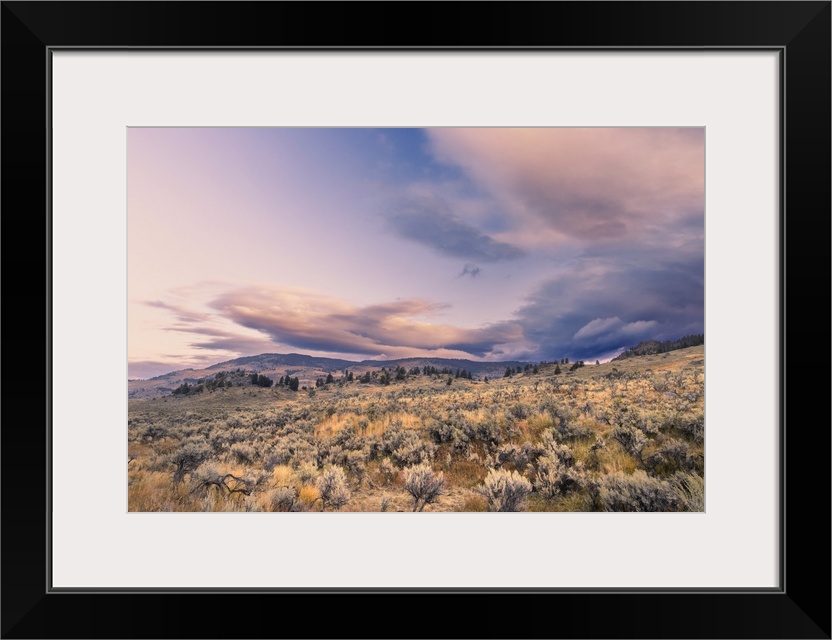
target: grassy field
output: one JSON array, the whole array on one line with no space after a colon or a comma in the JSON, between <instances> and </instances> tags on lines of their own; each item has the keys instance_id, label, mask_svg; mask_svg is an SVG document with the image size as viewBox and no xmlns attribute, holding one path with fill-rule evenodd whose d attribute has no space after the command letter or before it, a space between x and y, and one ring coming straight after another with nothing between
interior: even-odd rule
<instances>
[{"instance_id":1,"label":"grassy field","mask_svg":"<svg viewBox=\"0 0 832 640\"><path fill-rule=\"evenodd\" d=\"M196 395L129 400L127 473L130 511L699 511L704 510L704 346L569 370L571 365L541 365L537 374L530 371L486 382L443 376L411 376L385 384L340 381L307 391L251 386L224 387Z\"/></svg>"}]
</instances>

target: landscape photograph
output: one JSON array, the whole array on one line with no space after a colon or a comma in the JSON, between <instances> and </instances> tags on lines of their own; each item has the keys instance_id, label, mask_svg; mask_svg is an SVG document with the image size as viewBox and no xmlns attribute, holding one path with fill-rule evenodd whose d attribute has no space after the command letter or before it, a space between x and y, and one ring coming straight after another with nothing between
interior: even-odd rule
<instances>
[{"instance_id":1,"label":"landscape photograph","mask_svg":"<svg viewBox=\"0 0 832 640\"><path fill-rule=\"evenodd\" d=\"M135 512L423 513L452 512L699 512L705 511L704 127L488 128L163 128L131 127L127 135L128 410L126 434L128 511Z\"/></svg>"}]
</instances>

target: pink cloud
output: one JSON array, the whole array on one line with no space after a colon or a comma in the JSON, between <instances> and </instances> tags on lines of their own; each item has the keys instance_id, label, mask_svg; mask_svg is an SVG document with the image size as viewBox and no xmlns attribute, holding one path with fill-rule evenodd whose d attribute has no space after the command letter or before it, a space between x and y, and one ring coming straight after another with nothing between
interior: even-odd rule
<instances>
[{"instance_id":1,"label":"pink cloud","mask_svg":"<svg viewBox=\"0 0 832 640\"><path fill-rule=\"evenodd\" d=\"M422 299L403 300L364 306L356 306L339 299L294 289L276 288L246 288L226 292L215 299L211 305L225 318L239 325L266 333L276 342L311 351L363 354L371 356L382 354L398 357L437 350L481 357L491 352L497 344L513 342L522 339L522 329L518 323L504 322L473 328L458 327L433 321L446 306Z\"/></svg>"},{"instance_id":2,"label":"pink cloud","mask_svg":"<svg viewBox=\"0 0 832 640\"><path fill-rule=\"evenodd\" d=\"M589 240L615 240L696 213L702 217L704 202L704 128L544 128L528 129L506 128L484 129L447 128L429 130L433 151L442 161L460 166L503 203L521 229L543 225L565 236Z\"/></svg>"}]
</instances>

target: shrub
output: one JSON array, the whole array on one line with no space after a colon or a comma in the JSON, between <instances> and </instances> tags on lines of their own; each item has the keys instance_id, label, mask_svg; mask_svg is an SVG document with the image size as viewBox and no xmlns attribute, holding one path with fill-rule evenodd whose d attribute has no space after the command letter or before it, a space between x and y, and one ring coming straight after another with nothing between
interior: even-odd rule
<instances>
[{"instance_id":1,"label":"shrub","mask_svg":"<svg viewBox=\"0 0 832 640\"><path fill-rule=\"evenodd\" d=\"M677 423L677 427L684 433L693 439L698 444L704 444L704 417L700 414L699 416L685 420L679 420Z\"/></svg>"},{"instance_id":2,"label":"shrub","mask_svg":"<svg viewBox=\"0 0 832 640\"><path fill-rule=\"evenodd\" d=\"M421 464L419 465L410 467L404 470L405 489L414 499L414 506L413 511L423 511L426 505L435 502L437 498L441 495L444 484L444 476L442 472L434 472L428 464Z\"/></svg>"},{"instance_id":3,"label":"shrub","mask_svg":"<svg viewBox=\"0 0 832 640\"><path fill-rule=\"evenodd\" d=\"M511 463L517 471L521 472L527 467L529 463L538 458L542 452L528 442L524 442L522 445L511 443L501 445L498 449L495 457L498 465L507 463Z\"/></svg>"},{"instance_id":4,"label":"shrub","mask_svg":"<svg viewBox=\"0 0 832 640\"><path fill-rule=\"evenodd\" d=\"M241 494L247 496L266 485L268 478L268 474L256 474L248 472L240 476L224 472L212 464L206 462L193 472L191 479L191 492L206 491L212 487L216 488L222 496L229 497L234 494Z\"/></svg>"},{"instance_id":5,"label":"shrub","mask_svg":"<svg viewBox=\"0 0 832 640\"><path fill-rule=\"evenodd\" d=\"M530 482L515 471L508 472L502 469L498 470L491 470L486 477L482 486L477 491L486 498L489 511L514 512L522 509L527 497L532 490L532 486Z\"/></svg>"},{"instance_id":6,"label":"shrub","mask_svg":"<svg viewBox=\"0 0 832 640\"><path fill-rule=\"evenodd\" d=\"M542 454L546 454L558 460L564 467L571 467L574 461L574 456L572 450L568 445L559 443L551 432L545 432L543 436L543 449Z\"/></svg>"},{"instance_id":7,"label":"shrub","mask_svg":"<svg viewBox=\"0 0 832 640\"><path fill-rule=\"evenodd\" d=\"M385 512L389 511L392 504L392 499L388 496L382 496L380 501L379 512Z\"/></svg>"},{"instance_id":8,"label":"shrub","mask_svg":"<svg viewBox=\"0 0 832 640\"><path fill-rule=\"evenodd\" d=\"M691 456L688 444L684 442L671 438L663 442L659 449L648 456L645 461L645 466L654 472L667 474L679 471L695 470L696 466L695 458Z\"/></svg>"},{"instance_id":9,"label":"shrub","mask_svg":"<svg viewBox=\"0 0 832 640\"><path fill-rule=\"evenodd\" d=\"M270 506L272 511L288 512L293 510L298 495L295 489L291 487L278 487L270 492L268 497Z\"/></svg>"},{"instance_id":10,"label":"shrub","mask_svg":"<svg viewBox=\"0 0 832 640\"><path fill-rule=\"evenodd\" d=\"M509 409L510 414L515 418L521 420L526 419L532 414L532 409L526 404L521 402L517 402L511 407Z\"/></svg>"},{"instance_id":11,"label":"shrub","mask_svg":"<svg viewBox=\"0 0 832 640\"><path fill-rule=\"evenodd\" d=\"M313 437L310 435L304 435L294 432L289 432L279 437L272 448L266 456L264 460L264 465L268 470L277 465L282 465L300 461L307 462L316 461L321 455L316 445L311 442L307 439Z\"/></svg>"},{"instance_id":12,"label":"shrub","mask_svg":"<svg viewBox=\"0 0 832 640\"><path fill-rule=\"evenodd\" d=\"M323 464L333 466L341 466L346 465L347 451L343 449L341 445L337 444L330 444L328 449L319 449Z\"/></svg>"},{"instance_id":13,"label":"shrub","mask_svg":"<svg viewBox=\"0 0 832 640\"><path fill-rule=\"evenodd\" d=\"M252 436L252 430L245 428L233 428L225 433L225 439L229 444L246 442L250 440Z\"/></svg>"},{"instance_id":14,"label":"shrub","mask_svg":"<svg viewBox=\"0 0 832 640\"><path fill-rule=\"evenodd\" d=\"M588 427L584 427L574 422L575 416L570 410L563 406L556 403L552 400L546 400L540 404L541 411L548 413L551 418L557 434L560 439L570 439L583 438L590 435L591 431Z\"/></svg>"},{"instance_id":15,"label":"shrub","mask_svg":"<svg viewBox=\"0 0 832 640\"><path fill-rule=\"evenodd\" d=\"M210 447L204 442L197 439L190 438L183 441L179 447L166 458L168 462L174 464L173 480L174 484L180 484L184 479L185 475L192 473L200 464L209 458L212 452Z\"/></svg>"},{"instance_id":16,"label":"shrub","mask_svg":"<svg viewBox=\"0 0 832 640\"><path fill-rule=\"evenodd\" d=\"M478 423L476 427L476 437L492 447L499 445L502 441L502 435L497 421L491 417L488 417Z\"/></svg>"},{"instance_id":17,"label":"shrub","mask_svg":"<svg viewBox=\"0 0 832 640\"><path fill-rule=\"evenodd\" d=\"M589 490L595 510L602 511L629 512L654 512L679 511L682 503L678 494L669 482L649 477L644 471L638 470L631 475L615 472L592 480L589 484Z\"/></svg>"},{"instance_id":18,"label":"shrub","mask_svg":"<svg viewBox=\"0 0 832 640\"><path fill-rule=\"evenodd\" d=\"M142 433L142 439L146 441L151 441L163 439L168 436L166 428L158 425L148 425Z\"/></svg>"},{"instance_id":19,"label":"shrub","mask_svg":"<svg viewBox=\"0 0 832 640\"><path fill-rule=\"evenodd\" d=\"M252 464L257 457L257 452L251 445L243 443L234 443L230 449L232 456L236 462L243 464Z\"/></svg>"},{"instance_id":20,"label":"shrub","mask_svg":"<svg viewBox=\"0 0 832 640\"><path fill-rule=\"evenodd\" d=\"M402 466L417 464L431 460L435 454L436 448L433 444L425 441L420 438L416 432L410 431L398 447L391 452L394 459Z\"/></svg>"},{"instance_id":21,"label":"shrub","mask_svg":"<svg viewBox=\"0 0 832 640\"><path fill-rule=\"evenodd\" d=\"M572 416L566 407L562 406L552 399L546 399L540 403L539 410L549 414L554 425L558 426L567 422L572 418Z\"/></svg>"},{"instance_id":22,"label":"shrub","mask_svg":"<svg viewBox=\"0 0 832 640\"><path fill-rule=\"evenodd\" d=\"M631 425L619 425L614 427L611 436L614 440L618 441L627 452L636 457L640 458L643 448L647 443L647 439L644 433L639 429Z\"/></svg>"},{"instance_id":23,"label":"shrub","mask_svg":"<svg viewBox=\"0 0 832 640\"><path fill-rule=\"evenodd\" d=\"M588 427L582 426L574 422L569 421L565 421L558 424L556 428L558 434L561 439L566 440L585 438L591 435L591 429Z\"/></svg>"},{"instance_id":24,"label":"shrub","mask_svg":"<svg viewBox=\"0 0 832 640\"><path fill-rule=\"evenodd\" d=\"M351 495L347 483L346 475L340 467L336 467L330 466L325 469L317 479L316 485L322 500L322 509L326 509L327 505L337 510L344 506L349 500Z\"/></svg>"},{"instance_id":25,"label":"shrub","mask_svg":"<svg viewBox=\"0 0 832 640\"><path fill-rule=\"evenodd\" d=\"M434 442L440 444L446 442L452 442L455 436L456 428L452 421L446 420L432 420L427 427L427 431Z\"/></svg>"},{"instance_id":26,"label":"shrub","mask_svg":"<svg viewBox=\"0 0 832 640\"><path fill-rule=\"evenodd\" d=\"M297 471L297 475L302 485L306 485L312 483L317 475L318 471L317 465L310 462L301 462L298 466Z\"/></svg>"},{"instance_id":27,"label":"shrub","mask_svg":"<svg viewBox=\"0 0 832 640\"><path fill-rule=\"evenodd\" d=\"M348 471L358 480L359 484L363 481L366 469L365 465L367 461L368 456L366 452L362 450L351 450L346 453L345 462Z\"/></svg>"},{"instance_id":28,"label":"shrub","mask_svg":"<svg viewBox=\"0 0 832 640\"><path fill-rule=\"evenodd\" d=\"M436 443L451 443L452 448L457 452L466 455L471 445L471 439L475 434L476 428L466 420L432 420L428 426L428 432L432 439Z\"/></svg>"},{"instance_id":29,"label":"shrub","mask_svg":"<svg viewBox=\"0 0 832 640\"><path fill-rule=\"evenodd\" d=\"M379 465L379 471L382 481L386 484L391 483L395 477L397 473L395 466L389 458L384 458Z\"/></svg>"},{"instance_id":30,"label":"shrub","mask_svg":"<svg viewBox=\"0 0 832 640\"><path fill-rule=\"evenodd\" d=\"M414 465L429 461L433 458L436 450L435 445L420 438L416 431L402 428L399 424L394 424L384 435L382 442L383 450L390 455L401 467Z\"/></svg>"},{"instance_id":31,"label":"shrub","mask_svg":"<svg viewBox=\"0 0 832 640\"><path fill-rule=\"evenodd\" d=\"M534 484L538 492L548 498L553 498L560 495L566 495L571 492L579 490L583 487L585 479L580 462L571 467L571 457L569 465L565 464L562 459L552 454L547 454L539 459Z\"/></svg>"}]
</instances>

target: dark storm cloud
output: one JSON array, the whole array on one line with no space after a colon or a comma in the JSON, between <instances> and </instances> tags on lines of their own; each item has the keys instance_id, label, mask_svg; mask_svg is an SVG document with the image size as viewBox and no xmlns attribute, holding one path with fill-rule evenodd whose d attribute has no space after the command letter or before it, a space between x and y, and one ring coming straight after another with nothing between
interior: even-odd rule
<instances>
[{"instance_id":1,"label":"dark storm cloud","mask_svg":"<svg viewBox=\"0 0 832 640\"><path fill-rule=\"evenodd\" d=\"M647 339L670 339L704 331L704 263L701 257L684 261L665 261L646 266L639 264L631 266L599 259L584 259L541 285L516 314L527 340L539 346L539 356L545 360L567 356L584 359L594 359L625 348Z\"/></svg>"},{"instance_id":2,"label":"dark storm cloud","mask_svg":"<svg viewBox=\"0 0 832 640\"><path fill-rule=\"evenodd\" d=\"M483 262L495 262L519 258L525 254L523 250L513 245L497 241L455 216L445 201L437 198L414 198L399 202L386 216L387 225L396 234L403 238L414 241L429 247L442 254L457 258L466 258Z\"/></svg>"}]
</instances>

